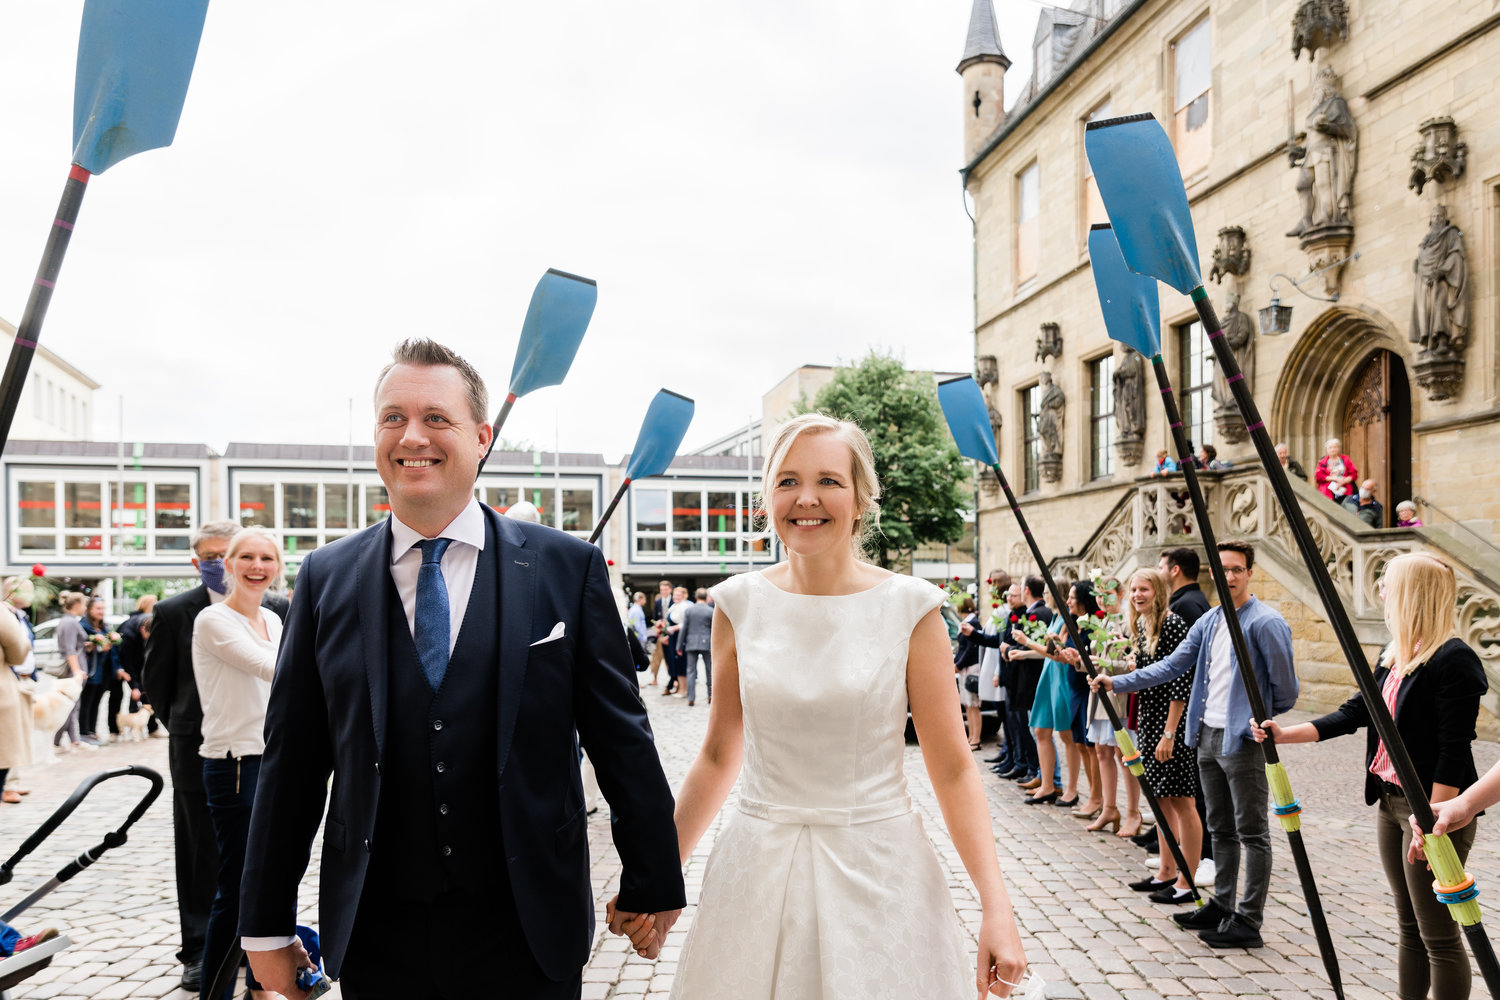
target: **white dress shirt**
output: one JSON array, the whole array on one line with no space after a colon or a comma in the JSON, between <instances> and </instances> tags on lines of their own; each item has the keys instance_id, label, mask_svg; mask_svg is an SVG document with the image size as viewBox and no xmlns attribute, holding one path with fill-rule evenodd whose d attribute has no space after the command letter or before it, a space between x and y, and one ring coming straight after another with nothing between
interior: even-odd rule
<instances>
[{"instance_id":1,"label":"white dress shirt","mask_svg":"<svg viewBox=\"0 0 1500 1000\"><path fill-rule=\"evenodd\" d=\"M449 600L449 651L451 656L470 599L479 556L484 546L486 532L483 514L476 499L471 499L467 505L436 537L450 538L455 544L448 545L441 562L442 572ZM392 541L390 573L401 600L408 625L414 635L417 586L421 562L421 551L417 544L425 538L393 514L391 518Z\"/></svg>"},{"instance_id":2,"label":"white dress shirt","mask_svg":"<svg viewBox=\"0 0 1500 1000\"><path fill-rule=\"evenodd\" d=\"M1237 682L1237 673L1234 666L1231 643L1227 623L1221 620L1211 641L1208 691L1206 695L1203 724L1214 728L1227 729L1230 694L1231 689Z\"/></svg>"},{"instance_id":3,"label":"white dress shirt","mask_svg":"<svg viewBox=\"0 0 1500 1000\"><path fill-rule=\"evenodd\" d=\"M281 618L267 608L258 609L270 637L263 640L250 620L223 602L204 609L193 622L192 663L202 705L202 743L198 755L209 758L258 756L264 753L264 727L267 705L282 628Z\"/></svg>"},{"instance_id":4,"label":"white dress shirt","mask_svg":"<svg viewBox=\"0 0 1500 1000\"><path fill-rule=\"evenodd\" d=\"M441 560L443 577L448 594L450 619L449 654L454 648L471 595L480 553L484 547L486 531L484 516L477 500L471 498L468 504L437 536L452 539ZM391 513L390 517L392 536L390 572L402 604L408 626L414 636L417 585L421 563L421 551L417 544L426 538ZM289 946L295 938L287 937L242 937L242 947L248 951L267 951Z\"/></svg>"}]
</instances>

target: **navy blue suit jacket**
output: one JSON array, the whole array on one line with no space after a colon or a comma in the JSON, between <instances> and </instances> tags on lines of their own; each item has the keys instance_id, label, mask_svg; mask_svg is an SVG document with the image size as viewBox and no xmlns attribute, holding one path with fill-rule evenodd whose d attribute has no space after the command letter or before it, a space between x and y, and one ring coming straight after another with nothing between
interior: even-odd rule
<instances>
[{"instance_id":1,"label":"navy blue suit jacket","mask_svg":"<svg viewBox=\"0 0 1500 1000\"><path fill-rule=\"evenodd\" d=\"M681 908L685 900L673 818L673 797L661 768L600 550L564 532L499 516L485 507L498 544L479 558L497 560L500 583L496 768L506 868L529 947L541 968L556 980L577 974L590 953L594 913L583 797L575 747L575 732L594 763L601 788L614 812L613 838L624 866L618 903L622 910L649 912ZM326 802L319 908L321 940L326 968L336 978L348 946L372 851L402 851L403 844L374 842L388 705L388 617L405 613L389 596L391 533L388 521L316 550L303 562L282 642L266 720L267 745L254 806L242 886L240 933L254 937L292 934L298 888ZM563 638L532 646L547 638L559 621L565 624Z\"/></svg>"}]
</instances>

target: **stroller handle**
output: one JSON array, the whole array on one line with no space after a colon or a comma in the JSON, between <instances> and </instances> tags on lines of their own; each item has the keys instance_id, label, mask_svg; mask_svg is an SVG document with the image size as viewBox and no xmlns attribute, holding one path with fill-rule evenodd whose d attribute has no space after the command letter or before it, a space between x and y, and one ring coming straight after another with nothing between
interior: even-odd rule
<instances>
[{"instance_id":1,"label":"stroller handle","mask_svg":"<svg viewBox=\"0 0 1500 1000\"><path fill-rule=\"evenodd\" d=\"M151 785L117 830L107 834L97 847L81 855L58 873L55 883L66 881L91 864L106 850L122 845L126 842L128 830L146 811L160 795L164 787L164 780L156 770L140 765L128 765L121 768L97 773L83 780L70 795L18 849L15 853L0 866L0 886L12 881L14 867L33 851L73 813L93 789L104 782L118 777L135 776L146 778Z\"/></svg>"}]
</instances>

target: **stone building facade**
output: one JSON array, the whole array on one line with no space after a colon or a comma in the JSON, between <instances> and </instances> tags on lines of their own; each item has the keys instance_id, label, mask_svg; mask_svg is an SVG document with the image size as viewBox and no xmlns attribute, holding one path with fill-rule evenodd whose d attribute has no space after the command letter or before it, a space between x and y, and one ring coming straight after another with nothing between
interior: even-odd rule
<instances>
[{"instance_id":1,"label":"stone building facade","mask_svg":"<svg viewBox=\"0 0 1500 1000\"><path fill-rule=\"evenodd\" d=\"M1410 549L1438 550L1462 569L1461 625L1492 671L1486 726L1500 710L1500 362L1495 271L1500 258L1500 108L1490 97L1494 61L1500 60L1500 16L1489 2L1458 0L1434 9L1390 0L1273 0L1266 4L1213 4L1203 0L1085 0L1040 14L1030 80L1011 80L989 0L975 0L962 60L963 180L975 220L976 370L1003 422L1001 460L1046 555L1060 567L1153 565L1162 546L1193 541L1181 504L1149 478L1157 452L1172 445L1150 373L1107 339L1090 273L1086 239L1090 223L1106 221L1084 153L1084 127L1090 119L1150 111L1171 135L1184 176L1208 289L1227 330L1239 335L1253 393L1272 433L1311 474L1328 438L1339 437L1364 478L1373 478L1390 526L1396 502L1416 497L1425 529L1370 528L1306 489L1307 508L1370 653L1386 640L1373 587L1383 559ZM1198 445L1211 444L1240 471L1208 483L1223 535L1253 525L1267 544L1262 586L1295 622L1308 705L1327 704L1351 687L1294 549L1281 545L1255 453L1224 393L1189 299L1161 285L1162 351ZM981 496L980 564L1024 569L1030 560L1014 522L993 489ZM1289 320L1259 314L1274 304L1291 310ZM1004 112L1005 83L1021 92Z\"/></svg>"}]
</instances>

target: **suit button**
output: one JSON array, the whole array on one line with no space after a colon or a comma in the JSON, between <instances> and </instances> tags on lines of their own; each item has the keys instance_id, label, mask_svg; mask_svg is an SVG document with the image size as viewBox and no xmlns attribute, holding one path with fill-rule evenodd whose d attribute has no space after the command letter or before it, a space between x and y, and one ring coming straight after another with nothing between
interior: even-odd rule
<instances>
[{"instance_id":1,"label":"suit button","mask_svg":"<svg viewBox=\"0 0 1500 1000\"><path fill-rule=\"evenodd\" d=\"M449 811L449 806L445 803L441 803L438 808L440 815L447 815Z\"/></svg>"},{"instance_id":2,"label":"suit button","mask_svg":"<svg viewBox=\"0 0 1500 1000\"><path fill-rule=\"evenodd\" d=\"M380 762L376 762L374 766L377 776L381 775L381 766Z\"/></svg>"},{"instance_id":3,"label":"suit button","mask_svg":"<svg viewBox=\"0 0 1500 1000\"><path fill-rule=\"evenodd\" d=\"M440 761L435 765L435 769L437 773L444 773L446 770L446 764Z\"/></svg>"},{"instance_id":4,"label":"suit button","mask_svg":"<svg viewBox=\"0 0 1500 1000\"><path fill-rule=\"evenodd\" d=\"M367 853L372 853L372 848L371 841L368 839L363 840L363 847Z\"/></svg>"},{"instance_id":5,"label":"suit button","mask_svg":"<svg viewBox=\"0 0 1500 1000\"><path fill-rule=\"evenodd\" d=\"M440 731L444 728L444 724L442 720L435 720L432 725L433 731Z\"/></svg>"},{"instance_id":6,"label":"suit button","mask_svg":"<svg viewBox=\"0 0 1500 1000\"><path fill-rule=\"evenodd\" d=\"M442 853L445 857L452 855L452 850L450 846L445 845L442 849Z\"/></svg>"}]
</instances>

